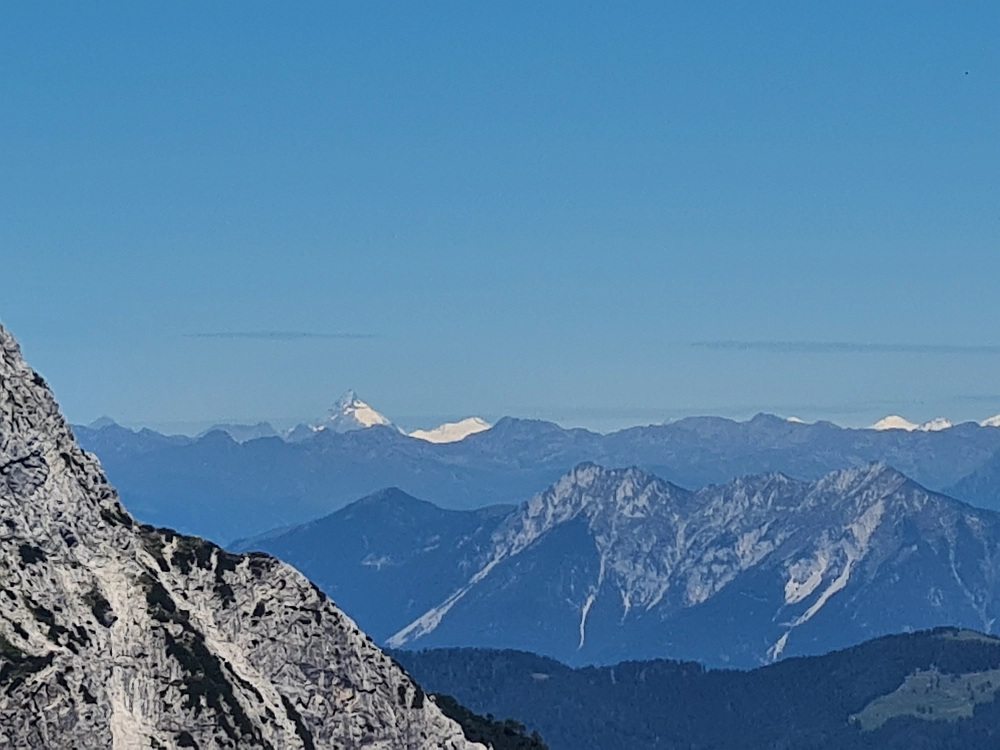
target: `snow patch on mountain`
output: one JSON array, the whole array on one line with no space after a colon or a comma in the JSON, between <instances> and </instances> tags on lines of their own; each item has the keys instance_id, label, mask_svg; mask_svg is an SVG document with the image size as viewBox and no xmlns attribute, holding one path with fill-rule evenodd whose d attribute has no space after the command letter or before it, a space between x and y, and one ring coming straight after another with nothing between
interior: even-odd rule
<instances>
[{"instance_id":1,"label":"snow patch on mountain","mask_svg":"<svg viewBox=\"0 0 1000 750\"><path fill-rule=\"evenodd\" d=\"M980 422L979 425L982 427L993 427L1000 428L1000 414L998 414Z\"/></svg>"},{"instance_id":2,"label":"snow patch on mountain","mask_svg":"<svg viewBox=\"0 0 1000 750\"><path fill-rule=\"evenodd\" d=\"M942 417L938 417L921 425L919 430L929 432L935 432L949 429L953 427L953 423Z\"/></svg>"},{"instance_id":3,"label":"snow patch on mountain","mask_svg":"<svg viewBox=\"0 0 1000 750\"><path fill-rule=\"evenodd\" d=\"M898 415L889 415L873 424L870 428L877 431L894 430L903 430L909 432L920 430L920 425L909 421Z\"/></svg>"},{"instance_id":4,"label":"snow patch on mountain","mask_svg":"<svg viewBox=\"0 0 1000 750\"><path fill-rule=\"evenodd\" d=\"M591 592L584 603L581 612L581 618L579 628L579 641L578 650L584 647L586 639L586 622L588 614L596 599L596 593Z\"/></svg>"},{"instance_id":5,"label":"snow patch on mountain","mask_svg":"<svg viewBox=\"0 0 1000 750\"><path fill-rule=\"evenodd\" d=\"M903 430L909 432L921 431L924 432L935 432L949 429L954 426L950 421L942 417L939 417L922 424L918 424L910 421L898 415L890 415L878 421L869 428L876 431L897 430Z\"/></svg>"},{"instance_id":6,"label":"snow patch on mountain","mask_svg":"<svg viewBox=\"0 0 1000 750\"><path fill-rule=\"evenodd\" d=\"M457 422L445 423L429 430L416 430L408 434L410 437L437 444L455 443L463 440L471 435L480 433L491 429L492 425L479 417L471 417Z\"/></svg>"}]
</instances>

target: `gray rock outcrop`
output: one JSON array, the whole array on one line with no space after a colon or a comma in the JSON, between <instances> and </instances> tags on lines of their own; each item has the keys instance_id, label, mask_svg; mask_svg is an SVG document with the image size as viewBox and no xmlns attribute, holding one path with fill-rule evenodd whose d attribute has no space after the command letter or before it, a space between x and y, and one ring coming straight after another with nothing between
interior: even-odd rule
<instances>
[{"instance_id":1,"label":"gray rock outcrop","mask_svg":"<svg viewBox=\"0 0 1000 750\"><path fill-rule=\"evenodd\" d=\"M137 524L122 506L96 459L79 448L44 381L24 363L15 340L0 326L0 745L5 747L137 750L163 748L349 748L474 750L483 746L466 741L458 724L446 718L405 672L370 641L354 623L296 570L265 555L232 555L205 541Z\"/></svg>"}]
</instances>

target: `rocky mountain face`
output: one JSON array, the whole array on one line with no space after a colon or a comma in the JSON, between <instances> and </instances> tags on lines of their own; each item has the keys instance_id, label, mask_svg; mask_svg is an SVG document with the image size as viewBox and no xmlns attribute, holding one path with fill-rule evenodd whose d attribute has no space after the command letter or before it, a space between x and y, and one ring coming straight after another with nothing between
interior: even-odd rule
<instances>
[{"instance_id":1,"label":"rocky mountain face","mask_svg":"<svg viewBox=\"0 0 1000 750\"><path fill-rule=\"evenodd\" d=\"M523 502L584 460L607 466L637 466L688 489L729 482L736 477L777 471L800 480L813 481L833 471L880 462L890 465L927 487L940 491L951 487L986 464L1000 449L1000 428L967 423L943 431L867 430L844 429L829 423L803 424L761 414L746 423L711 417L690 418L666 425L633 428L606 435L529 420L503 418L490 429L452 443L436 444L407 436L392 427L377 425L345 432L308 430L294 445L274 437L239 443L219 431L195 439L167 437L146 431L135 433L117 426L75 429L83 447L98 454L127 506L139 519L224 542L319 517L390 485L456 510ZM964 499L1000 509L1000 492L986 488Z\"/></svg>"},{"instance_id":2,"label":"rocky mountain face","mask_svg":"<svg viewBox=\"0 0 1000 750\"><path fill-rule=\"evenodd\" d=\"M265 555L235 556L201 540L137 524L123 508L95 458L79 449L42 379L24 364L15 341L0 327L0 689L0 746L24 748L305 748L440 748L472 750L457 724L444 717L431 700L335 606L297 571Z\"/></svg>"},{"instance_id":3,"label":"rocky mountain face","mask_svg":"<svg viewBox=\"0 0 1000 750\"><path fill-rule=\"evenodd\" d=\"M611 470L585 463L508 515L447 521L429 512L419 519L370 500L397 523L390 538L353 506L330 523L321 522L246 545L280 554L332 591L342 592L366 565L366 587L387 592L372 623L380 636L398 624L386 644L396 648L462 646L521 649L552 656L572 664L664 657L697 660L710 665L753 666L791 655L819 653L889 633L951 624L991 632L1000 612L1000 516L930 492L883 464L835 472L815 482L796 481L780 474L753 476L691 492L637 469ZM416 541L400 555L395 538L405 536ZM341 540L351 535L363 541L363 550L345 546ZM432 590L438 601L407 621L429 598ZM405 584L398 577L403 569L410 575Z\"/></svg>"}]
</instances>

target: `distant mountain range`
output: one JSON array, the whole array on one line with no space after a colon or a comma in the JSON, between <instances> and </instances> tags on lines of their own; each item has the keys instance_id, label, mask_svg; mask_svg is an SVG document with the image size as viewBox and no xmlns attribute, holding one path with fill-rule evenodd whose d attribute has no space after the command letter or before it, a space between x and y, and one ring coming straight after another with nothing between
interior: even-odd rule
<instances>
[{"instance_id":1,"label":"distant mountain range","mask_svg":"<svg viewBox=\"0 0 1000 750\"><path fill-rule=\"evenodd\" d=\"M239 551L263 550L295 565L349 611L372 636L396 649L461 646L524 649L576 665L662 657L696 660L712 666L753 667L785 656L821 653L889 633L952 625L991 632L1000 612L1000 513L975 508L929 491L892 469L880 464L838 471L812 483L773 473L743 478L691 492L638 469L608 469L585 463L523 505L461 512L442 509L395 490L382 492L315 522L235 545Z\"/></svg>"},{"instance_id":2,"label":"distant mountain range","mask_svg":"<svg viewBox=\"0 0 1000 750\"><path fill-rule=\"evenodd\" d=\"M688 489L729 482L736 477L778 471L799 480L814 480L836 470L878 462L890 465L927 487L952 494L985 507L1000 508L1000 489L989 468L1000 461L1000 428L967 423L941 430L847 429L825 422L807 424L763 414L743 423L715 417L693 417L668 424L632 428L605 435L534 420L503 418L490 428L472 432L469 420L459 429L446 426L415 439L367 414L371 408L352 395L325 422L335 427L321 430L322 422L300 429L301 441L266 435L266 425L213 431L199 437L165 436L150 430L132 431L113 424L74 428L82 445L100 457L126 504L139 518L223 542L319 517L384 487L396 486L413 495L430 498L444 507L460 509L522 502L585 460L609 466L637 466ZM370 427L339 431L349 417L375 423ZM428 441L443 433L463 439L441 443Z\"/></svg>"},{"instance_id":3,"label":"distant mountain range","mask_svg":"<svg viewBox=\"0 0 1000 750\"><path fill-rule=\"evenodd\" d=\"M1000 640L973 632L947 629L886 637L828 655L790 660L751 671L705 671L697 664L660 661L631 662L599 668L572 669L556 661L524 652L465 649L395 652L394 656L429 690L451 694L475 710L501 717L513 716L541 733L552 750L748 750L986 750L1000 743Z\"/></svg>"},{"instance_id":4,"label":"distant mountain range","mask_svg":"<svg viewBox=\"0 0 1000 750\"><path fill-rule=\"evenodd\" d=\"M205 431L203 435L217 431L227 433L237 442L241 443L264 437L277 437L292 443L306 441L321 432L343 433L377 427L389 427L404 432L391 423L390 419L359 398L354 390L348 390L321 419L308 423L303 423L286 432L280 432L267 422L251 424L223 423L217 424ZM448 443L457 442L470 435L490 429L491 424L478 417L470 417L456 422L448 422L430 429L419 429L408 433L410 437L434 443ZM105 417L88 426L97 429L114 424L113 420Z\"/></svg>"}]
</instances>

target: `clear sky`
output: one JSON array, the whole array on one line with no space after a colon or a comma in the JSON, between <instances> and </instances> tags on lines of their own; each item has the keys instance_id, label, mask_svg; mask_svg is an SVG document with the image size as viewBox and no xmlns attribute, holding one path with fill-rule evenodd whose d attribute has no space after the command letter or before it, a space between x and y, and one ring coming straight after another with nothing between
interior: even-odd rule
<instances>
[{"instance_id":1,"label":"clear sky","mask_svg":"<svg viewBox=\"0 0 1000 750\"><path fill-rule=\"evenodd\" d=\"M603 429L703 412L744 418L759 410L861 425L894 411L916 420L985 418L1000 409L1000 3L796 2L4 3L0 13L0 317L53 385L71 420L88 421L105 413L125 423L181 428L223 420L295 420L321 412L348 387L407 427L470 414L536 416Z\"/></svg>"}]
</instances>

